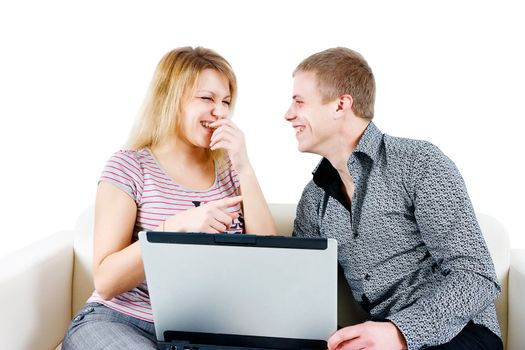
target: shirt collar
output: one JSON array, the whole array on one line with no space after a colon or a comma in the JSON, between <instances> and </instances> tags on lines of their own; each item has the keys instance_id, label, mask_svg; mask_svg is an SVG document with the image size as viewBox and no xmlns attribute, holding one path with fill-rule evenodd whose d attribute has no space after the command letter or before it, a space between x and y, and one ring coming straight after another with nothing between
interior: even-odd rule
<instances>
[{"instance_id":1,"label":"shirt collar","mask_svg":"<svg viewBox=\"0 0 525 350\"><path fill-rule=\"evenodd\" d=\"M361 153L365 154L374 161L374 162L378 160L379 155L382 141L383 137L383 133L377 128L373 122L370 122L364 132L354 152L355 153Z\"/></svg>"},{"instance_id":2,"label":"shirt collar","mask_svg":"<svg viewBox=\"0 0 525 350\"><path fill-rule=\"evenodd\" d=\"M370 122L363 133L357 146L353 153L361 153L366 155L375 162L379 156L383 133L377 128L373 122ZM318 164L312 173L314 182L319 186L324 188L327 184L332 183L335 179L339 179L339 176L336 170L326 158L323 158ZM351 156L348 161L350 163Z\"/></svg>"},{"instance_id":3,"label":"shirt collar","mask_svg":"<svg viewBox=\"0 0 525 350\"><path fill-rule=\"evenodd\" d=\"M328 159L323 157L316 167L312 173L313 175L313 179L314 183L320 187L326 190L327 186L333 183L341 180L335 168L331 164Z\"/></svg>"}]
</instances>

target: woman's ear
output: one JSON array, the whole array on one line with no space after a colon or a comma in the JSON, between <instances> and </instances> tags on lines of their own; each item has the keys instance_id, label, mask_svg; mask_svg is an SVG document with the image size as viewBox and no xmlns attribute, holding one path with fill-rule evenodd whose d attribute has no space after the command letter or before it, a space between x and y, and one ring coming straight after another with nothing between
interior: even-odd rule
<instances>
[{"instance_id":1,"label":"woman's ear","mask_svg":"<svg viewBox=\"0 0 525 350\"><path fill-rule=\"evenodd\" d=\"M336 110L334 115L334 119L339 119L341 118L348 113L352 111L353 99L351 95L345 94L347 95L341 95L337 100L337 105Z\"/></svg>"}]
</instances>

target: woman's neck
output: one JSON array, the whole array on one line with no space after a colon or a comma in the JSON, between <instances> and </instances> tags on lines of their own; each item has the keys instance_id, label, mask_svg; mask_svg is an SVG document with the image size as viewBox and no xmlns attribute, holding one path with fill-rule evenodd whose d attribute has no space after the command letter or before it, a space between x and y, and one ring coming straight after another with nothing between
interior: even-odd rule
<instances>
[{"instance_id":1,"label":"woman's neck","mask_svg":"<svg viewBox=\"0 0 525 350\"><path fill-rule=\"evenodd\" d=\"M198 189L208 189L215 183L215 166L209 151L203 148L193 146L185 142L178 140L171 140L152 147L151 151L159 164L162 170L176 183L187 188Z\"/></svg>"},{"instance_id":2,"label":"woman's neck","mask_svg":"<svg viewBox=\"0 0 525 350\"><path fill-rule=\"evenodd\" d=\"M203 148L194 146L178 138L173 137L171 139L151 147L152 152L157 156L161 158L168 158L173 160L182 165L187 165L191 164L192 166L199 165L208 165L212 160L210 155L210 151Z\"/></svg>"}]
</instances>

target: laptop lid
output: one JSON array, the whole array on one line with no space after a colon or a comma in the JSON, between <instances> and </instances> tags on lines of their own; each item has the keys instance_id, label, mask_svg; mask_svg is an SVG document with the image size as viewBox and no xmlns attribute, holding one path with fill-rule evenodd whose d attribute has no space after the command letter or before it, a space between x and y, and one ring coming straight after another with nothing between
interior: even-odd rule
<instances>
[{"instance_id":1,"label":"laptop lid","mask_svg":"<svg viewBox=\"0 0 525 350\"><path fill-rule=\"evenodd\" d=\"M139 236L155 325L157 340L162 341L185 334L192 335L206 335L217 340L240 336L249 343L266 344L265 338L280 339L284 348L293 348L293 339L322 341L325 349L327 339L337 328L337 244L334 239L220 234L150 232L140 232Z\"/></svg>"}]
</instances>

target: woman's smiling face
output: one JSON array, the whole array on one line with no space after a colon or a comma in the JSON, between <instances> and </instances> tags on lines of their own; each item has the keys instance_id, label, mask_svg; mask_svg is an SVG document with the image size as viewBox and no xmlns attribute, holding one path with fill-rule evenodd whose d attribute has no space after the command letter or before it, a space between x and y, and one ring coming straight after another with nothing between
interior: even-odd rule
<instances>
[{"instance_id":1,"label":"woman's smiling face","mask_svg":"<svg viewBox=\"0 0 525 350\"><path fill-rule=\"evenodd\" d=\"M208 148L210 143L210 139L214 129L208 125L220 118L228 118L229 116L231 99L229 85L227 78L217 71L212 69L204 69L199 76L196 88L183 108L182 123L182 134L186 141L192 145L203 148Z\"/></svg>"}]
</instances>

